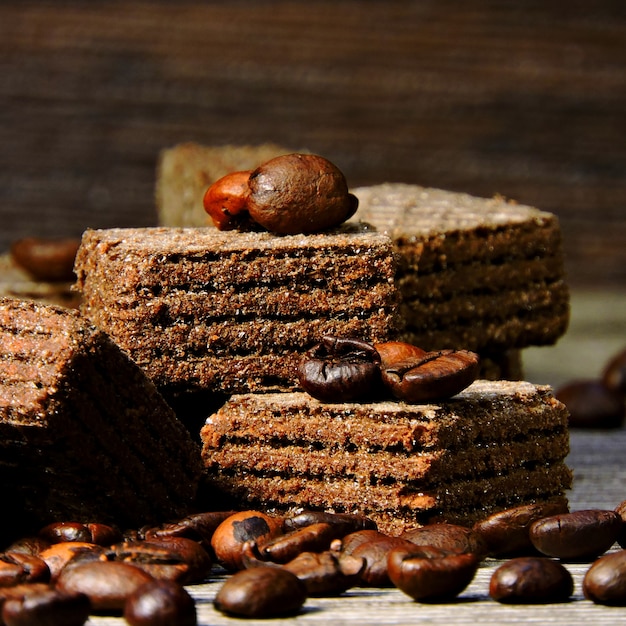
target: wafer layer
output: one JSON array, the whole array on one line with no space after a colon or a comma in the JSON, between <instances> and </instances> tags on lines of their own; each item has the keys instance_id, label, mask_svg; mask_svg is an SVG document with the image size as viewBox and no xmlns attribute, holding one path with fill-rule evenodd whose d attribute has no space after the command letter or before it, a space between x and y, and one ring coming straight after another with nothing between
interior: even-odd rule
<instances>
[{"instance_id":1,"label":"wafer layer","mask_svg":"<svg viewBox=\"0 0 626 626\"><path fill-rule=\"evenodd\" d=\"M361 337L374 341L387 340L396 329L398 296L394 282L395 261L389 237L352 228L328 234L277 237L268 233L222 232L212 228L196 229L151 228L86 231L75 263L84 315L107 332L140 364L159 387L168 392L210 389L231 392L284 387L293 388L296 382L295 364L303 352L326 334Z\"/></svg>"},{"instance_id":2,"label":"wafer layer","mask_svg":"<svg viewBox=\"0 0 626 626\"><path fill-rule=\"evenodd\" d=\"M250 394L233 397L208 420L202 431L203 457L211 485L247 505L269 504L280 510L299 507L362 512L396 532L400 527L435 518L470 521L498 508L539 499L563 498L572 476L563 462L568 450L567 414L564 406L553 398L548 388L522 383L477 381L466 391L442 404L412 405L396 402L365 404L323 404L302 393L274 394Z\"/></svg>"},{"instance_id":3,"label":"wafer layer","mask_svg":"<svg viewBox=\"0 0 626 626\"><path fill-rule=\"evenodd\" d=\"M195 497L200 471L199 451L186 430L142 371L102 332L87 324L74 312L60 308L2 298L0 304L0 489L25 516L25 523L42 524L56 519L113 522L122 526L133 526L178 516L189 511Z\"/></svg>"},{"instance_id":4,"label":"wafer layer","mask_svg":"<svg viewBox=\"0 0 626 626\"><path fill-rule=\"evenodd\" d=\"M391 236L399 256L397 284L403 300L402 316L406 324L405 339L429 349L446 348L464 348L484 352L554 343L565 331L569 320L569 293L565 282L560 228L556 216L533 208L496 199L483 199L464 194L404 184L385 184L352 190L359 199L358 217Z\"/></svg>"}]
</instances>

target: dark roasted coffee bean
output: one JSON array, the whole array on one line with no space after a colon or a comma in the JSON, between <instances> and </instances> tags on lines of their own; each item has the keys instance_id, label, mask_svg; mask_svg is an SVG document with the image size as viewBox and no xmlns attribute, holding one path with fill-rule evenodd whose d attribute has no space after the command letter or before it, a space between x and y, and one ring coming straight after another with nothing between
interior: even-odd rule
<instances>
[{"instance_id":1,"label":"dark roasted coffee bean","mask_svg":"<svg viewBox=\"0 0 626 626\"><path fill-rule=\"evenodd\" d=\"M170 581L159 580L146 583L137 588L126 600L123 615L126 622L132 626L195 626L197 622L197 614L194 600L181 584Z\"/></svg>"},{"instance_id":2,"label":"dark roasted coffee bean","mask_svg":"<svg viewBox=\"0 0 626 626\"><path fill-rule=\"evenodd\" d=\"M339 536L344 536L350 533L365 529L376 530L377 528L376 522L367 516L355 514L336 513L332 513L317 511L304 511L296 515L286 518L284 522L284 526L285 530L293 530L318 523L325 523L340 528L337 532Z\"/></svg>"},{"instance_id":3,"label":"dark roasted coffee bean","mask_svg":"<svg viewBox=\"0 0 626 626\"><path fill-rule=\"evenodd\" d=\"M0 586L4 587L19 584L33 582L48 582L50 578L50 571L48 566L44 560L37 556L18 552L9 552L11 551L0 554Z\"/></svg>"},{"instance_id":4,"label":"dark roasted coffee bean","mask_svg":"<svg viewBox=\"0 0 626 626\"><path fill-rule=\"evenodd\" d=\"M56 522L43 527L37 534L51 544L63 542L75 542L92 543L103 546L110 545L121 539L121 533L111 526L103 524L97 523L63 522Z\"/></svg>"},{"instance_id":5,"label":"dark roasted coffee bean","mask_svg":"<svg viewBox=\"0 0 626 626\"><path fill-rule=\"evenodd\" d=\"M49 589L40 593L7 599L2 606L2 623L6 626L53 626L57 625L70 626L82 626L88 619L91 609L89 599L83 594L66 594L54 589Z\"/></svg>"},{"instance_id":6,"label":"dark roasted coffee bean","mask_svg":"<svg viewBox=\"0 0 626 626\"><path fill-rule=\"evenodd\" d=\"M304 552L282 567L294 574L305 584L308 596L335 596L358 584L366 565L365 559L328 551L318 553Z\"/></svg>"},{"instance_id":7,"label":"dark roasted coffee bean","mask_svg":"<svg viewBox=\"0 0 626 626\"><path fill-rule=\"evenodd\" d=\"M50 547L50 542L41 537L35 536L27 536L13 541L6 549L7 552L17 552L37 556L44 550Z\"/></svg>"},{"instance_id":8,"label":"dark roasted coffee bean","mask_svg":"<svg viewBox=\"0 0 626 626\"><path fill-rule=\"evenodd\" d=\"M212 563L207 551L196 541L183 537L155 538L151 541L131 541L115 544L108 549L103 556L109 561L121 561L132 564L144 570L156 579L176 581L181 584L191 584L201 582L210 574Z\"/></svg>"},{"instance_id":9,"label":"dark roasted coffee bean","mask_svg":"<svg viewBox=\"0 0 626 626\"><path fill-rule=\"evenodd\" d=\"M409 403L416 403L433 401L452 397L470 385L477 378L479 371L479 358L477 354L464 350L443 350L434 352L426 352L423 356L412 358L392 364L386 364L382 371L382 381L395 397Z\"/></svg>"},{"instance_id":10,"label":"dark roasted coffee bean","mask_svg":"<svg viewBox=\"0 0 626 626\"><path fill-rule=\"evenodd\" d=\"M14 598L21 598L30 595L36 595L44 593L54 588L50 584L38 582L32 583L23 583L8 587L0 587L0 607L7 599Z\"/></svg>"},{"instance_id":11,"label":"dark roasted coffee bean","mask_svg":"<svg viewBox=\"0 0 626 626\"><path fill-rule=\"evenodd\" d=\"M379 587L386 587L392 584L389 578L387 568L387 558L390 551L397 547L415 548L409 541L398 537L391 537L376 531L359 531L346 537L342 546L341 553L364 559L366 564L361 576L361 580L364 585Z\"/></svg>"},{"instance_id":12,"label":"dark roasted coffee bean","mask_svg":"<svg viewBox=\"0 0 626 626\"><path fill-rule=\"evenodd\" d=\"M258 549L263 558L278 563L286 563L292 560L299 554L306 551L321 552L329 548L333 539L341 538L342 534L337 532L338 527L325 523L317 523L276 536L258 545Z\"/></svg>"},{"instance_id":13,"label":"dark roasted coffee bean","mask_svg":"<svg viewBox=\"0 0 626 626\"><path fill-rule=\"evenodd\" d=\"M180 536L189 538L198 541L202 541L205 545L209 546L214 532L221 523L226 519L236 513L236 511L221 511L219 512L205 512L192 514L172 523L165 524L159 527L147 529L145 533L144 538L149 541L154 538L173 536Z\"/></svg>"},{"instance_id":14,"label":"dark roasted coffee bean","mask_svg":"<svg viewBox=\"0 0 626 626\"><path fill-rule=\"evenodd\" d=\"M463 526L446 523L440 523L412 529L404 532L401 537L418 546L428 546L435 547L450 553L470 553L480 558L487 553L486 545L480 535L469 528Z\"/></svg>"},{"instance_id":15,"label":"dark roasted coffee bean","mask_svg":"<svg viewBox=\"0 0 626 626\"><path fill-rule=\"evenodd\" d=\"M489 593L492 598L500 603L525 604L536 604L565 602L572 596L574 586L572 577L568 570L560 563L545 557L517 557L506 562L494 571L490 580Z\"/></svg>"},{"instance_id":16,"label":"dark roasted coffee bean","mask_svg":"<svg viewBox=\"0 0 626 626\"><path fill-rule=\"evenodd\" d=\"M56 588L65 593L82 593L88 596L94 610L106 612L121 612L128 597L138 589L143 584L154 580L150 574L131 564L118 561L93 561L73 565L63 569L58 578Z\"/></svg>"},{"instance_id":17,"label":"dark roasted coffee bean","mask_svg":"<svg viewBox=\"0 0 626 626\"><path fill-rule=\"evenodd\" d=\"M298 370L299 383L305 391L315 398L323 402L344 402L359 401L376 396L380 388L380 356L371 343L365 341L325 336L322 341L306 353L301 360Z\"/></svg>"},{"instance_id":18,"label":"dark roasted coffee bean","mask_svg":"<svg viewBox=\"0 0 626 626\"><path fill-rule=\"evenodd\" d=\"M569 425L574 428L593 428L604 429L617 428L623 426L625 415L625 408L624 397L618 392L603 385L601 381L593 380L582 380L569 383L556 390L555 395L567 408L569 412Z\"/></svg>"},{"instance_id":19,"label":"dark roasted coffee bean","mask_svg":"<svg viewBox=\"0 0 626 626\"><path fill-rule=\"evenodd\" d=\"M602 375L602 383L608 388L621 394L626 399L626 348L613 357L607 364Z\"/></svg>"},{"instance_id":20,"label":"dark roasted coffee bean","mask_svg":"<svg viewBox=\"0 0 626 626\"><path fill-rule=\"evenodd\" d=\"M611 547L616 540L621 528L621 518L615 511L592 509L545 517L535 522L531 525L529 533L533 545L543 554L549 556L571 561L578 561L591 560L602 554Z\"/></svg>"},{"instance_id":21,"label":"dark roasted coffee bean","mask_svg":"<svg viewBox=\"0 0 626 626\"><path fill-rule=\"evenodd\" d=\"M251 569L241 570L228 578L219 590L214 600L214 606L219 611L233 616L265 618L292 615L300 611L306 599L306 586L296 575L281 567L258 567Z\"/></svg>"},{"instance_id":22,"label":"dark roasted coffee bean","mask_svg":"<svg viewBox=\"0 0 626 626\"><path fill-rule=\"evenodd\" d=\"M626 606L626 549L604 555L596 560L587 571L583 579L582 585L584 596L588 599L598 604L618 606Z\"/></svg>"},{"instance_id":23,"label":"dark roasted coffee bean","mask_svg":"<svg viewBox=\"0 0 626 626\"><path fill-rule=\"evenodd\" d=\"M78 542L61 542L52 545L40 553L39 557L46 562L50 572L50 579L54 582L57 578L62 570L70 563L85 559L98 560L104 551L103 547L92 543Z\"/></svg>"},{"instance_id":24,"label":"dark roasted coffee bean","mask_svg":"<svg viewBox=\"0 0 626 626\"><path fill-rule=\"evenodd\" d=\"M490 556L502 558L507 557L536 555L537 551L530 539L529 531L532 524L541 518L569 512L566 501L554 503L539 503L522 505L497 512L479 521L474 525L473 530L481 536L487 547L487 551Z\"/></svg>"},{"instance_id":25,"label":"dark roasted coffee bean","mask_svg":"<svg viewBox=\"0 0 626 626\"><path fill-rule=\"evenodd\" d=\"M71 542L94 543L92 540L92 535L88 527L84 524L76 522L55 522L44 527L39 531L39 535L51 543Z\"/></svg>"},{"instance_id":26,"label":"dark roasted coffee bean","mask_svg":"<svg viewBox=\"0 0 626 626\"><path fill-rule=\"evenodd\" d=\"M395 586L415 600L422 602L443 602L448 601L460 594L469 584L474 577L480 562L480 557L470 553L450 553L435 547L414 545L410 547L401 547L393 549L388 556L388 576Z\"/></svg>"},{"instance_id":27,"label":"dark roasted coffee bean","mask_svg":"<svg viewBox=\"0 0 626 626\"><path fill-rule=\"evenodd\" d=\"M282 530L282 518L273 517L257 511L243 511L231 515L218 526L213 534L211 541L211 546L217 559L227 570L235 571L243 568L242 557L242 550L244 543L248 541L263 542L279 534Z\"/></svg>"}]
</instances>

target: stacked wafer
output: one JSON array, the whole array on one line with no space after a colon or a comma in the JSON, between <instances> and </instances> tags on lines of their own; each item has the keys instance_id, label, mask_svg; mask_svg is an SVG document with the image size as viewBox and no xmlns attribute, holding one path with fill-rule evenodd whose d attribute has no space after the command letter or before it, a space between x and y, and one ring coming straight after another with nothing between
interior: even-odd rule
<instances>
[{"instance_id":1,"label":"stacked wafer","mask_svg":"<svg viewBox=\"0 0 626 626\"><path fill-rule=\"evenodd\" d=\"M492 512L518 504L550 500L565 501L565 490L570 487L571 475L563 461L568 451L567 410L552 395L548 388L524 382L476 381L467 390L448 400L436 404L412 405L399 402L324 404L303 393L235 395L208 419L202 431L204 461L211 485L244 507L272 507L280 513L300 508L362 513L374 519L382 531L397 535L407 528L432 520L469 524Z\"/></svg>"},{"instance_id":2,"label":"stacked wafer","mask_svg":"<svg viewBox=\"0 0 626 626\"><path fill-rule=\"evenodd\" d=\"M395 330L398 297L394 283L395 261L389 237L349 227L337 231L303 236L277 236L266 233L244 233L206 228L184 229L166 228L93 230L85 232L75 265L82 302L81 311L93 323L104 330L145 370L161 391L170 395L211 390L225 393L294 388L297 384L297 364L302 353L327 334L381 341L391 336Z\"/></svg>"},{"instance_id":3,"label":"stacked wafer","mask_svg":"<svg viewBox=\"0 0 626 626\"><path fill-rule=\"evenodd\" d=\"M56 520L98 521L133 527L179 516L190 511L201 474L200 449L146 376L105 334L85 322L75 310L0 297L0 490L8 521L36 526Z\"/></svg>"},{"instance_id":4,"label":"stacked wafer","mask_svg":"<svg viewBox=\"0 0 626 626\"><path fill-rule=\"evenodd\" d=\"M556 216L529 206L508 202L500 198L486 199L464 194L406 184L387 184L353 189L360 202L358 217L391 236L399 256L397 286L402 296L401 315L406 324L403 338L426 349L463 348L479 352L484 360L505 364L504 373L521 375L521 371L506 372L508 359L524 347L554 344L566 330L569 318L569 291L565 280L560 227Z\"/></svg>"}]
</instances>

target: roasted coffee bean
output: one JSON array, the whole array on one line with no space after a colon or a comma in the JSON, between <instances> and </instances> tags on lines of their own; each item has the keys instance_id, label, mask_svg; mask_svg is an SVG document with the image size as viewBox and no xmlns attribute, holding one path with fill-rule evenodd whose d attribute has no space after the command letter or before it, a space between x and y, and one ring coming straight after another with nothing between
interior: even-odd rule
<instances>
[{"instance_id":1,"label":"roasted coffee bean","mask_svg":"<svg viewBox=\"0 0 626 626\"><path fill-rule=\"evenodd\" d=\"M422 356L391 364L387 364L382 370L382 379L384 384L396 398L411 403L428 402L452 397L470 385L477 378L479 371L479 358L477 354L464 350L443 350L432 352L427 352Z\"/></svg>"},{"instance_id":2,"label":"roasted coffee bean","mask_svg":"<svg viewBox=\"0 0 626 626\"><path fill-rule=\"evenodd\" d=\"M25 270L36 280L55 282L60 281L71 282L75 280L73 269L76 254L81 240L72 238L60 239L55 239L36 237L28 237L15 241L11 246L10 251L13 261Z\"/></svg>"},{"instance_id":3,"label":"roasted coffee bean","mask_svg":"<svg viewBox=\"0 0 626 626\"><path fill-rule=\"evenodd\" d=\"M324 336L321 341L304 355L299 365L298 376L300 384L305 391L315 398L323 402L343 402L360 401L377 395L380 388L380 356L372 344L359 340Z\"/></svg>"},{"instance_id":4,"label":"roasted coffee bean","mask_svg":"<svg viewBox=\"0 0 626 626\"><path fill-rule=\"evenodd\" d=\"M387 566L389 578L395 586L415 600L422 602L441 602L448 601L460 594L470 583L474 577L481 559L477 555L469 553L449 553L436 547L411 545L411 547L397 547L390 551Z\"/></svg>"},{"instance_id":5,"label":"roasted coffee bean","mask_svg":"<svg viewBox=\"0 0 626 626\"><path fill-rule=\"evenodd\" d=\"M392 368L396 364L415 359L422 359L428 352L412 344L399 341L389 341L391 342L377 343L373 345L381 357L381 365L383 369Z\"/></svg>"},{"instance_id":6,"label":"roasted coffee bean","mask_svg":"<svg viewBox=\"0 0 626 626\"><path fill-rule=\"evenodd\" d=\"M257 511L243 511L230 516L219 525L213 534L211 541L212 548L217 559L227 570L234 571L242 569L242 549L245 541L264 542L279 534L282 530L282 518L273 517Z\"/></svg>"},{"instance_id":7,"label":"roasted coffee bean","mask_svg":"<svg viewBox=\"0 0 626 626\"><path fill-rule=\"evenodd\" d=\"M626 348L613 357L607 364L603 371L601 380L605 387L621 394L623 398L626 398Z\"/></svg>"},{"instance_id":8,"label":"roasted coffee bean","mask_svg":"<svg viewBox=\"0 0 626 626\"><path fill-rule=\"evenodd\" d=\"M537 555L537 551L531 541L529 533L530 527L533 523L541 518L569 512L566 501L551 503L538 503L522 505L497 512L479 521L473 526L473 530L481 536L487 547L488 555L499 558L517 556L526 556Z\"/></svg>"},{"instance_id":9,"label":"roasted coffee bean","mask_svg":"<svg viewBox=\"0 0 626 626\"><path fill-rule=\"evenodd\" d=\"M529 535L533 544L542 554L570 561L578 561L591 560L602 554L612 546L620 531L622 522L620 516L614 511L593 509L555 515L543 518L533 523L530 528Z\"/></svg>"},{"instance_id":10,"label":"roasted coffee bean","mask_svg":"<svg viewBox=\"0 0 626 626\"><path fill-rule=\"evenodd\" d=\"M517 557L506 562L494 571L490 580L489 595L495 600L502 603L523 604L537 604L565 602L572 596L574 586L572 577L568 570L560 563L545 557Z\"/></svg>"},{"instance_id":11,"label":"roasted coffee bean","mask_svg":"<svg viewBox=\"0 0 626 626\"><path fill-rule=\"evenodd\" d=\"M376 522L367 516L355 514L337 513L332 513L317 511L304 511L296 515L286 518L284 522L284 526L285 530L293 530L318 523L323 523L338 527L338 536L344 536L350 533L368 529L377 530Z\"/></svg>"},{"instance_id":12,"label":"roasted coffee bean","mask_svg":"<svg viewBox=\"0 0 626 626\"><path fill-rule=\"evenodd\" d=\"M78 522L55 522L44 527L39 531L39 535L51 543L71 542L94 543L92 540L92 534L86 525Z\"/></svg>"},{"instance_id":13,"label":"roasted coffee bean","mask_svg":"<svg viewBox=\"0 0 626 626\"><path fill-rule=\"evenodd\" d=\"M82 626L88 619L91 609L89 599L83 594L66 594L52 588L39 593L6 599L2 607L2 623L6 626L52 626L56 625L71 626Z\"/></svg>"},{"instance_id":14,"label":"roasted coffee bean","mask_svg":"<svg viewBox=\"0 0 626 626\"><path fill-rule=\"evenodd\" d=\"M61 522L56 522L43 527L39 532L39 536L43 538L50 543L73 542L93 543L98 545L105 546L121 540L121 532L108 525L97 523Z\"/></svg>"},{"instance_id":15,"label":"roasted coffee bean","mask_svg":"<svg viewBox=\"0 0 626 626\"><path fill-rule=\"evenodd\" d=\"M609 389L598 380L579 380L567 384L556 390L555 397L565 405L569 412L569 426L575 428L592 428L605 429L618 428L623 425L625 416L625 405L623 395L613 389Z\"/></svg>"},{"instance_id":16,"label":"roasted coffee bean","mask_svg":"<svg viewBox=\"0 0 626 626\"><path fill-rule=\"evenodd\" d=\"M344 535L338 532L339 527L324 523L317 523L276 536L258 545L258 549L263 558L278 563L286 563L292 560L299 554L306 551L321 552L328 549L333 539L339 538Z\"/></svg>"},{"instance_id":17,"label":"roasted coffee bean","mask_svg":"<svg viewBox=\"0 0 626 626\"><path fill-rule=\"evenodd\" d=\"M480 558L487 553L486 544L478 533L467 527L446 523L439 523L416 528L405 531L400 537L418 546L430 546L452 553L460 554L464 553L473 554Z\"/></svg>"},{"instance_id":18,"label":"roasted coffee bean","mask_svg":"<svg viewBox=\"0 0 626 626\"><path fill-rule=\"evenodd\" d=\"M56 588L62 592L71 594L82 593L88 596L94 610L106 612L121 612L128 597L136 591L141 585L154 580L151 575L139 568L128 563L117 561L92 561L73 565L62 569L56 583Z\"/></svg>"},{"instance_id":19,"label":"roasted coffee bean","mask_svg":"<svg viewBox=\"0 0 626 626\"><path fill-rule=\"evenodd\" d=\"M175 522L165 524L159 527L147 529L143 537L149 541L152 539L173 536L180 536L189 538L197 541L201 541L203 545L210 546L211 539L215 531L220 524L229 517L236 513L236 511L222 511L218 512L204 512L189 515Z\"/></svg>"},{"instance_id":20,"label":"roasted coffee bean","mask_svg":"<svg viewBox=\"0 0 626 626\"><path fill-rule=\"evenodd\" d=\"M204 548L196 541L183 537L172 537L155 538L151 541L128 541L113 545L104 553L103 558L110 561L121 561L132 564L144 570L156 579L176 581L181 584L191 584L201 582L210 574L212 563L210 557Z\"/></svg>"},{"instance_id":21,"label":"roasted coffee bean","mask_svg":"<svg viewBox=\"0 0 626 626\"><path fill-rule=\"evenodd\" d=\"M184 584L191 584L200 582L210 575L213 563L211 557L206 549L198 542L192 539L185 537L173 537L167 537L153 538L151 542L146 542L154 545L163 547L185 563L188 569L187 575L184 579Z\"/></svg>"},{"instance_id":22,"label":"roasted coffee bean","mask_svg":"<svg viewBox=\"0 0 626 626\"><path fill-rule=\"evenodd\" d=\"M358 584L366 566L365 559L336 553L331 551L325 551L320 553L304 552L285 565L284 568L293 573L305 584L308 596L335 596Z\"/></svg>"},{"instance_id":23,"label":"roasted coffee bean","mask_svg":"<svg viewBox=\"0 0 626 626\"><path fill-rule=\"evenodd\" d=\"M6 549L7 552L17 552L37 556L44 550L50 547L51 543L43 538L38 536L25 536L27 537L20 538L12 542Z\"/></svg>"},{"instance_id":24,"label":"roasted coffee bean","mask_svg":"<svg viewBox=\"0 0 626 626\"><path fill-rule=\"evenodd\" d=\"M584 596L588 599L598 604L618 606L626 606L626 549L604 555L596 560L587 571L583 579L582 587Z\"/></svg>"},{"instance_id":25,"label":"roasted coffee bean","mask_svg":"<svg viewBox=\"0 0 626 626\"><path fill-rule=\"evenodd\" d=\"M126 622L132 626L195 626L197 622L197 614L194 600L181 584L170 581L159 580L146 583L137 588L126 600L123 615Z\"/></svg>"},{"instance_id":26,"label":"roasted coffee bean","mask_svg":"<svg viewBox=\"0 0 626 626\"><path fill-rule=\"evenodd\" d=\"M399 537L391 537L377 531L359 531L345 537L341 549L341 553L364 559L366 564L361 576L361 580L364 585L379 587L388 587L392 584L389 578L387 568L387 558L390 551L397 547L415 548L414 544Z\"/></svg>"},{"instance_id":27,"label":"roasted coffee bean","mask_svg":"<svg viewBox=\"0 0 626 626\"><path fill-rule=\"evenodd\" d=\"M306 599L306 586L296 575L281 567L258 567L239 571L228 578L219 590L214 600L214 605L217 610L226 614L240 617L263 618L293 615L300 611Z\"/></svg>"},{"instance_id":28,"label":"roasted coffee bean","mask_svg":"<svg viewBox=\"0 0 626 626\"><path fill-rule=\"evenodd\" d=\"M103 547L92 543L80 542L61 542L52 545L40 553L39 557L46 562L50 572L50 579L54 582L62 571L69 563L87 559L97 560L104 551Z\"/></svg>"},{"instance_id":29,"label":"roasted coffee bean","mask_svg":"<svg viewBox=\"0 0 626 626\"><path fill-rule=\"evenodd\" d=\"M49 583L35 582L33 583L24 583L15 585L8 587L0 587L0 606L7 600L11 598L21 598L30 595L36 595L45 593L53 588Z\"/></svg>"},{"instance_id":30,"label":"roasted coffee bean","mask_svg":"<svg viewBox=\"0 0 626 626\"><path fill-rule=\"evenodd\" d=\"M50 571L48 566L44 560L37 556L11 551L0 554L0 586L4 587L19 584L33 582L48 582L50 578Z\"/></svg>"}]
</instances>

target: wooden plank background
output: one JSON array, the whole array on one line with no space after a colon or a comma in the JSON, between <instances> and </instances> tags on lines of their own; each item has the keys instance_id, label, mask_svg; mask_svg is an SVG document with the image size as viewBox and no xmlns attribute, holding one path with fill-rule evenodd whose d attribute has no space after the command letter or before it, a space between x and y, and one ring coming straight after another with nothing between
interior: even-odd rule
<instances>
[{"instance_id":1,"label":"wooden plank background","mask_svg":"<svg viewBox=\"0 0 626 626\"><path fill-rule=\"evenodd\" d=\"M342 168L353 186L390 180L410 182L486 195L499 194L555 212L562 220L570 283L623 287L626 274L626 4L623 0L498 2L494 0L300 2L293 0L214 2L189 1L2 1L0 8L0 251L15 237L29 235L79 235L86 227L149 225L156 221L153 194L157 151L188 139L211 145L274 142L297 149L305 148L328 156Z\"/></svg>"}]
</instances>

